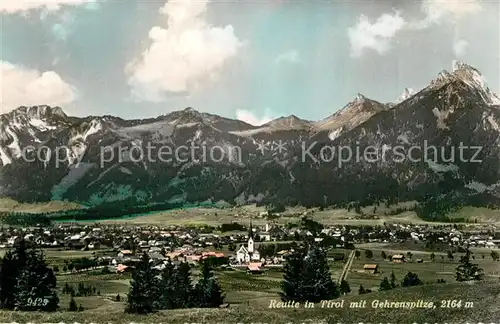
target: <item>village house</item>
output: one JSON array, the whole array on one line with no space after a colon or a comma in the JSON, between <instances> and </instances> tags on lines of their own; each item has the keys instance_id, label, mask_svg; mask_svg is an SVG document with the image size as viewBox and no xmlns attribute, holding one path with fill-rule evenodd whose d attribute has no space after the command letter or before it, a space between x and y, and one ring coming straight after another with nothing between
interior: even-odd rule
<instances>
[{"instance_id":1,"label":"village house","mask_svg":"<svg viewBox=\"0 0 500 324\"><path fill-rule=\"evenodd\" d=\"M402 254L397 254L392 256L391 261L395 263L401 263L405 261L405 256Z\"/></svg>"},{"instance_id":2,"label":"village house","mask_svg":"<svg viewBox=\"0 0 500 324\"><path fill-rule=\"evenodd\" d=\"M365 264L363 268L365 272L374 274L378 272L378 265L376 264Z\"/></svg>"},{"instance_id":3,"label":"village house","mask_svg":"<svg viewBox=\"0 0 500 324\"><path fill-rule=\"evenodd\" d=\"M263 272L262 269L262 263L249 263L247 267L247 273L254 274L260 274Z\"/></svg>"}]
</instances>

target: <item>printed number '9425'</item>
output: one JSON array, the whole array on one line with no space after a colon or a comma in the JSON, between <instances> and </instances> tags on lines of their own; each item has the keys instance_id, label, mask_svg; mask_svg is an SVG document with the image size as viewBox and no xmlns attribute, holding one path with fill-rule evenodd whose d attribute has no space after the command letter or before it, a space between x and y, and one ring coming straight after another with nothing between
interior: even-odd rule
<instances>
[{"instance_id":1,"label":"printed number '9425'","mask_svg":"<svg viewBox=\"0 0 500 324\"><path fill-rule=\"evenodd\" d=\"M28 298L27 301L27 306L30 307L43 307L48 305L49 301L47 298L37 298L31 299L33 298Z\"/></svg>"}]
</instances>

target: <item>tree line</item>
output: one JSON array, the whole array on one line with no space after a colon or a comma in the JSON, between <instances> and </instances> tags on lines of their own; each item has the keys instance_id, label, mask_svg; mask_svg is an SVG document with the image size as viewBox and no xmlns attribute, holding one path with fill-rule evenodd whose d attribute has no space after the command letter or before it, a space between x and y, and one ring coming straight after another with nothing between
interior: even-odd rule
<instances>
[{"instance_id":1,"label":"tree line","mask_svg":"<svg viewBox=\"0 0 500 324\"><path fill-rule=\"evenodd\" d=\"M43 254L40 250L28 249L24 240L21 240L12 251L8 251L0 263L0 308L10 310L37 311L54 311L58 309L59 305L59 299L57 295L56 287L57 281L53 270L48 267Z\"/></svg>"},{"instance_id":2,"label":"tree line","mask_svg":"<svg viewBox=\"0 0 500 324\"><path fill-rule=\"evenodd\" d=\"M211 308L218 307L223 304L224 299L224 295L220 286L214 275L212 264L206 259L201 262L201 272L198 281L194 284L191 278L191 268L189 264L183 261L175 266L172 262L168 262L163 270L158 271L152 267L148 254L143 254L132 275L131 286L127 298L126 313L146 314L166 309L196 308Z\"/></svg>"}]
</instances>

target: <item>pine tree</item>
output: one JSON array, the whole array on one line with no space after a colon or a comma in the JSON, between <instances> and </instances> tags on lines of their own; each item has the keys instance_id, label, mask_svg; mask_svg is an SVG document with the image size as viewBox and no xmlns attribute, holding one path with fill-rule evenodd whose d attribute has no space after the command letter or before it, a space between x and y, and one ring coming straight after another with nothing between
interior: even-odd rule
<instances>
[{"instance_id":1,"label":"pine tree","mask_svg":"<svg viewBox=\"0 0 500 324\"><path fill-rule=\"evenodd\" d=\"M473 264L470 260L471 256L472 255L468 247L465 254L461 259L459 264L456 269L456 281L460 281L481 280L483 275L483 271L477 264Z\"/></svg>"},{"instance_id":2,"label":"pine tree","mask_svg":"<svg viewBox=\"0 0 500 324\"><path fill-rule=\"evenodd\" d=\"M175 291L174 278L173 279L174 271L174 266L170 261L164 266L166 267L162 270L161 277L161 308L164 309L174 309L173 299Z\"/></svg>"},{"instance_id":3,"label":"pine tree","mask_svg":"<svg viewBox=\"0 0 500 324\"><path fill-rule=\"evenodd\" d=\"M212 269L209 262L206 258L202 263L202 268L201 275L200 279L196 285L195 289L197 298L196 306L202 308L213 308L218 307L223 304L224 298L221 287L214 276Z\"/></svg>"},{"instance_id":4,"label":"pine tree","mask_svg":"<svg viewBox=\"0 0 500 324\"><path fill-rule=\"evenodd\" d=\"M404 278L401 284L402 287L416 286L421 285L423 284L421 280L419 278L417 274L412 272L408 272L406 276Z\"/></svg>"},{"instance_id":5,"label":"pine tree","mask_svg":"<svg viewBox=\"0 0 500 324\"><path fill-rule=\"evenodd\" d=\"M72 296L69 303L68 311L75 312L79 309L78 308L76 302Z\"/></svg>"},{"instance_id":6,"label":"pine tree","mask_svg":"<svg viewBox=\"0 0 500 324\"><path fill-rule=\"evenodd\" d=\"M121 300L121 298L120 294L117 294L116 298L115 296L115 301L118 302L122 301Z\"/></svg>"},{"instance_id":7,"label":"pine tree","mask_svg":"<svg viewBox=\"0 0 500 324\"><path fill-rule=\"evenodd\" d=\"M365 250L365 257L368 259L372 259L373 257L373 252L370 250Z\"/></svg>"},{"instance_id":8,"label":"pine tree","mask_svg":"<svg viewBox=\"0 0 500 324\"><path fill-rule=\"evenodd\" d=\"M1 261L0 270L0 304L1 308L13 310L15 306L15 290L20 273L26 265L27 253L26 245L24 240L21 240L15 247L14 251L8 251Z\"/></svg>"},{"instance_id":9,"label":"pine tree","mask_svg":"<svg viewBox=\"0 0 500 324\"><path fill-rule=\"evenodd\" d=\"M48 267L43 255L40 251L32 251L27 252L26 266L22 269L17 281L15 292L15 302L16 306L19 310L32 311L36 310L41 311L54 311L58 309L59 305L59 299L57 295L57 282L56 277L52 269Z\"/></svg>"},{"instance_id":10,"label":"pine tree","mask_svg":"<svg viewBox=\"0 0 500 324\"><path fill-rule=\"evenodd\" d=\"M151 266L150 260L148 255L144 253L139 264L132 275L131 286L127 298L127 305L125 311L129 313L145 314L154 312L158 309L159 293L159 282Z\"/></svg>"},{"instance_id":11,"label":"pine tree","mask_svg":"<svg viewBox=\"0 0 500 324\"><path fill-rule=\"evenodd\" d=\"M347 281L343 279L340 284L340 288L339 286L340 292L344 295L345 295L351 292L350 286L349 285Z\"/></svg>"},{"instance_id":12,"label":"pine tree","mask_svg":"<svg viewBox=\"0 0 500 324\"><path fill-rule=\"evenodd\" d=\"M175 267L173 274L173 283L174 287L173 294L171 299L173 308L177 309L182 308L189 308L193 306L194 298L193 294L194 290L192 283L191 276L191 270L189 264L185 262L182 262Z\"/></svg>"},{"instance_id":13,"label":"pine tree","mask_svg":"<svg viewBox=\"0 0 500 324\"><path fill-rule=\"evenodd\" d=\"M285 302L292 301L303 301L302 292L304 269L304 265L305 251L301 249L298 249L286 256L286 261L284 267L283 282L282 280L281 288L282 292L280 294L281 300Z\"/></svg>"},{"instance_id":14,"label":"pine tree","mask_svg":"<svg viewBox=\"0 0 500 324\"><path fill-rule=\"evenodd\" d=\"M358 292L361 296L361 294L365 294L366 292L366 291L362 285L361 284L358 290Z\"/></svg>"},{"instance_id":15,"label":"pine tree","mask_svg":"<svg viewBox=\"0 0 500 324\"><path fill-rule=\"evenodd\" d=\"M302 275L303 279L304 277L302 290L304 299L301 301L318 302L322 300L329 300L337 298L340 296L340 292L336 283L332 279L329 266L327 260L326 253L318 247L311 247L305 259L304 266L304 272Z\"/></svg>"},{"instance_id":16,"label":"pine tree","mask_svg":"<svg viewBox=\"0 0 500 324\"><path fill-rule=\"evenodd\" d=\"M384 277L380 284L379 289L379 291L384 291L391 290L392 288L391 283L390 283L388 278L386 277Z\"/></svg>"},{"instance_id":17,"label":"pine tree","mask_svg":"<svg viewBox=\"0 0 500 324\"><path fill-rule=\"evenodd\" d=\"M433 263L435 260L435 254L433 251L430 255L430 259Z\"/></svg>"},{"instance_id":18,"label":"pine tree","mask_svg":"<svg viewBox=\"0 0 500 324\"><path fill-rule=\"evenodd\" d=\"M395 288L397 287L396 278L393 270L391 273L390 283L391 287L391 288Z\"/></svg>"}]
</instances>

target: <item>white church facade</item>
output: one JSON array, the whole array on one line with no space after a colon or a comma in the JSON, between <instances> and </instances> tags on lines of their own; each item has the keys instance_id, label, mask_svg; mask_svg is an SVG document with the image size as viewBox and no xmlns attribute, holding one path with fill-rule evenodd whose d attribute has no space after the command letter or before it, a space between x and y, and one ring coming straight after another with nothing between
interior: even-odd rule
<instances>
[{"instance_id":1,"label":"white church facade","mask_svg":"<svg viewBox=\"0 0 500 324\"><path fill-rule=\"evenodd\" d=\"M257 262L261 260L259 251L255 249L254 242L254 236L252 226L250 222L250 225L247 246L241 245L241 246L236 253L236 261L239 263L244 263Z\"/></svg>"}]
</instances>

